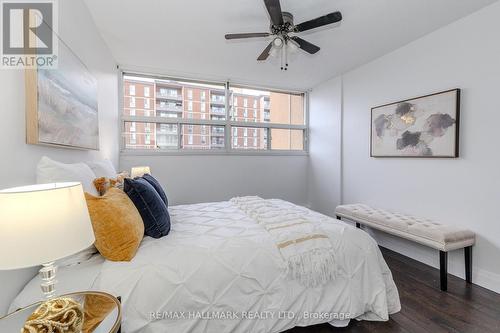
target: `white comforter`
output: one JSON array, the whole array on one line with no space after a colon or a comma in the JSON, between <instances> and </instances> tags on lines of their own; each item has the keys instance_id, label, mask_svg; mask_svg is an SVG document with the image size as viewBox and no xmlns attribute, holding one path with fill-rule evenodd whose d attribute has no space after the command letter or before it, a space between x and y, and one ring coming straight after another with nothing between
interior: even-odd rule
<instances>
[{"instance_id":1,"label":"white comforter","mask_svg":"<svg viewBox=\"0 0 500 333\"><path fill-rule=\"evenodd\" d=\"M143 332L278 332L294 327L352 318L371 320L388 320L388 315L400 310L399 296L391 274L375 242L368 234L329 217L305 209L311 217L321 222L321 226L328 235L337 255L336 269L338 276L331 283L315 288L306 288L287 277L285 263L268 232L228 201L170 207L172 226L170 234L162 239L144 238L137 255L131 262L111 262L97 256L87 262L74 266L61 268L58 276L60 293L89 289L105 291L122 297L123 307L122 331L126 333ZM11 310L33 302L41 296L36 277L13 302ZM287 208L292 204L279 200L272 201Z\"/></svg>"}]
</instances>

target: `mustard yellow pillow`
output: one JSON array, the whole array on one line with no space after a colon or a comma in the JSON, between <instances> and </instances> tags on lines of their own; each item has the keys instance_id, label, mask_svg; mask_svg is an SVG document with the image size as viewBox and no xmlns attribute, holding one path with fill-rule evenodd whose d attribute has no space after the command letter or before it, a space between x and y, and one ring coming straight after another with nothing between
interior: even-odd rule
<instances>
[{"instance_id":1,"label":"mustard yellow pillow","mask_svg":"<svg viewBox=\"0 0 500 333\"><path fill-rule=\"evenodd\" d=\"M93 227L96 240L95 245L101 254L107 259L113 261L129 261L134 257L142 239L144 234L144 225L141 217L134 204L122 190L115 188L110 188L103 196L98 197L85 193L87 204Z\"/></svg>"}]
</instances>

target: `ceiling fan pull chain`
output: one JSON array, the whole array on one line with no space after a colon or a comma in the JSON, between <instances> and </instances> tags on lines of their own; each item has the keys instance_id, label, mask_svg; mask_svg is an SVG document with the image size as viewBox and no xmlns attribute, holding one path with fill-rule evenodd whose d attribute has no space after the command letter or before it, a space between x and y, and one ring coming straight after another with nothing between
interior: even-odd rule
<instances>
[{"instance_id":1,"label":"ceiling fan pull chain","mask_svg":"<svg viewBox=\"0 0 500 333\"><path fill-rule=\"evenodd\" d=\"M284 47L282 47L281 50L281 58L280 56L281 60L281 70L282 70L284 69L283 64L284 51Z\"/></svg>"},{"instance_id":2,"label":"ceiling fan pull chain","mask_svg":"<svg viewBox=\"0 0 500 333\"><path fill-rule=\"evenodd\" d=\"M285 45L284 51L285 53L285 70L287 70L288 64L288 41Z\"/></svg>"}]
</instances>

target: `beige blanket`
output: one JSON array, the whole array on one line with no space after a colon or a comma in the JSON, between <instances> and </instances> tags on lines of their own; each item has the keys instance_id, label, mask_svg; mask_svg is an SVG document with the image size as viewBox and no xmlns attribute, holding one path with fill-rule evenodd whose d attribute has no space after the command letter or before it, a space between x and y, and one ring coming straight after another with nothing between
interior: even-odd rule
<instances>
[{"instance_id":1,"label":"beige blanket","mask_svg":"<svg viewBox=\"0 0 500 333\"><path fill-rule=\"evenodd\" d=\"M335 254L328 236L321 228L318 223L308 217L308 210L295 206L291 206L286 209L271 202L256 196L234 197L231 202L262 226L272 237L276 245L287 264L289 276L304 285L310 287L316 287L334 279L335 275Z\"/></svg>"}]
</instances>

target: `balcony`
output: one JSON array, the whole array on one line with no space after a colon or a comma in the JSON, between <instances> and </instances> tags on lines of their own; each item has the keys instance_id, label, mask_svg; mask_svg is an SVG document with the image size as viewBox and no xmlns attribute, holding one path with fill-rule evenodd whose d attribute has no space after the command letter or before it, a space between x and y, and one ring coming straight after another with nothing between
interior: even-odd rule
<instances>
[{"instance_id":1,"label":"balcony","mask_svg":"<svg viewBox=\"0 0 500 333\"><path fill-rule=\"evenodd\" d=\"M211 104L224 105L225 105L225 96L219 95L212 95L211 98Z\"/></svg>"},{"instance_id":2,"label":"balcony","mask_svg":"<svg viewBox=\"0 0 500 333\"><path fill-rule=\"evenodd\" d=\"M268 121L266 122L270 121L270 112L266 111L264 113L264 121Z\"/></svg>"},{"instance_id":3,"label":"balcony","mask_svg":"<svg viewBox=\"0 0 500 333\"><path fill-rule=\"evenodd\" d=\"M182 99L182 94L175 93L177 94L169 93L162 93L161 91L157 91L156 94L156 99L172 100L181 101Z\"/></svg>"},{"instance_id":4,"label":"balcony","mask_svg":"<svg viewBox=\"0 0 500 333\"><path fill-rule=\"evenodd\" d=\"M224 137L224 128L212 128L211 133L212 136Z\"/></svg>"},{"instance_id":5,"label":"balcony","mask_svg":"<svg viewBox=\"0 0 500 333\"><path fill-rule=\"evenodd\" d=\"M157 136L161 136L165 137L170 136L177 136L177 128L169 129L163 129L161 128L157 130Z\"/></svg>"},{"instance_id":6,"label":"balcony","mask_svg":"<svg viewBox=\"0 0 500 333\"><path fill-rule=\"evenodd\" d=\"M181 105L179 105L171 103L166 103L168 104L156 104L156 110L161 111L180 112L184 111Z\"/></svg>"},{"instance_id":7,"label":"balcony","mask_svg":"<svg viewBox=\"0 0 500 333\"><path fill-rule=\"evenodd\" d=\"M224 143L212 142L211 144L211 148L224 148Z\"/></svg>"},{"instance_id":8,"label":"balcony","mask_svg":"<svg viewBox=\"0 0 500 333\"><path fill-rule=\"evenodd\" d=\"M211 113L221 115L225 115L225 108L217 107L213 107L212 105L211 109Z\"/></svg>"}]
</instances>

